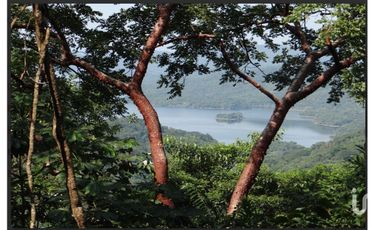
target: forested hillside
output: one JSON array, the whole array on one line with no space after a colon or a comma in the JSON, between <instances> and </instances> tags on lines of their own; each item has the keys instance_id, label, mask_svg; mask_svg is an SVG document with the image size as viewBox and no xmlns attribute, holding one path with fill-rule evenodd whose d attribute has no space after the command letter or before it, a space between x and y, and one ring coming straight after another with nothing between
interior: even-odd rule
<instances>
[{"instance_id":1,"label":"forested hillside","mask_svg":"<svg viewBox=\"0 0 380 230\"><path fill-rule=\"evenodd\" d=\"M348 128L350 132L339 132L328 142L323 142L317 143L308 148L297 144L293 142L284 142L280 140L275 141L268 150L268 155L264 163L272 171L286 171L294 169L299 169L310 168L320 164L331 164L344 162L356 155L358 155L357 146L363 146L365 142L365 134L363 128ZM131 120L127 118L119 118L109 124L120 126L120 129L115 136L121 140L130 139L134 139L137 145L133 148L135 153L144 152L149 152L148 138L146 130L142 119L137 119ZM205 146L220 145L210 135L197 132L189 132L164 126L162 127L164 138L175 137L185 144ZM235 143L242 141L246 141L249 137L244 140L237 139ZM343 129L347 128L345 125Z\"/></svg>"},{"instance_id":2,"label":"forested hillside","mask_svg":"<svg viewBox=\"0 0 380 230\"><path fill-rule=\"evenodd\" d=\"M365 142L365 134L363 129L357 131L352 130L348 133L342 134L338 134L332 138L329 142L323 142L317 143L308 148L297 144L293 142L277 142L273 143L268 151L268 155L264 163L267 164L271 170L278 171L285 171L297 168L299 169L312 167L319 164L330 164L344 162L358 154L357 146L364 146Z\"/></svg>"},{"instance_id":3,"label":"forested hillside","mask_svg":"<svg viewBox=\"0 0 380 230\"><path fill-rule=\"evenodd\" d=\"M364 228L367 223L365 206L354 201L366 200L366 158L364 110L358 103L366 103L366 24L367 6L363 4L210 4L187 4L175 3L108 5L95 12L91 3L9 3L9 126L8 171L9 229L68 228L159 228L224 228ZM190 116L180 122L198 130L212 120L217 125L213 134L238 130L251 134L230 144L218 143L209 135L196 132L187 132L162 126L164 118L159 106L173 106L191 108L223 108L222 119L236 114L240 124L217 123L218 113L182 112ZM297 110L329 130L337 129L332 141L317 143L309 148L281 141L282 130L308 123L316 129L321 128L291 110ZM258 106L268 107L257 120L248 113L234 113L230 110L254 108ZM303 129L296 127L292 134L295 139L306 139L309 126ZM127 116L130 103L135 104L138 115ZM172 120L181 114L164 107ZM339 103L335 108L325 102ZM324 138L332 132L321 133ZM250 127L256 122L258 129ZM157 84L165 88L157 90Z\"/></svg>"},{"instance_id":4,"label":"forested hillside","mask_svg":"<svg viewBox=\"0 0 380 230\"><path fill-rule=\"evenodd\" d=\"M115 136L121 140L128 139L135 139L138 144L134 149L136 153L143 152L149 152L149 143L148 136L144 122L142 119L134 119L132 120L128 118L119 118L114 121L110 122L111 125L115 125L119 126L119 130ZM190 132L186 131L165 126L162 126L162 131L164 136L174 136L181 139L186 143L198 144L199 145L217 143L217 141L207 134L203 134L198 132Z\"/></svg>"},{"instance_id":5,"label":"forested hillside","mask_svg":"<svg viewBox=\"0 0 380 230\"><path fill-rule=\"evenodd\" d=\"M214 73L207 75L191 75L186 78L185 85L181 96L169 99L168 89L164 88L158 88L157 80L164 70L159 68L152 64L148 73L151 77L143 83L144 91L147 96L155 106L162 107L196 108L207 109L211 108L236 110L241 109L251 109L257 107L274 107L268 98L257 90L252 88L249 84L240 81L234 88L234 83L219 84L220 75ZM344 96L339 103L326 103L329 97L329 92L331 89L328 85L297 104L293 109L301 111L302 115L313 117L315 123L324 125L341 127L353 122L352 126L359 128L364 126L365 118L365 110L363 106L347 96ZM268 66L264 71L274 71L273 67ZM273 86L263 83L266 87L273 88ZM257 76L258 80L263 77ZM193 93L195 92L203 92L201 93Z\"/></svg>"}]
</instances>

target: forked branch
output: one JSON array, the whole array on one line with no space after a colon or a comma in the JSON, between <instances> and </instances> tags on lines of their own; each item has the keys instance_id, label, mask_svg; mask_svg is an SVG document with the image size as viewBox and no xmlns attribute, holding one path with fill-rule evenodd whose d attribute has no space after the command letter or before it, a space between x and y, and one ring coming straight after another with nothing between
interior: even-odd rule
<instances>
[{"instance_id":1,"label":"forked branch","mask_svg":"<svg viewBox=\"0 0 380 230\"><path fill-rule=\"evenodd\" d=\"M309 54L311 51L312 50L309 42L306 35L302 29L300 23L295 21L294 26L293 26L289 24L285 24L285 27L296 37L300 40L302 50L307 54Z\"/></svg>"},{"instance_id":2,"label":"forked branch","mask_svg":"<svg viewBox=\"0 0 380 230\"><path fill-rule=\"evenodd\" d=\"M297 101L299 101L311 94L323 85L327 83L334 75L338 73L343 69L349 68L355 61L350 57L345 59L341 61L337 64L335 64L327 70L325 71L320 75L313 81L308 85L303 88L302 90L297 93Z\"/></svg>"},{"instance_id":3,"label":"forked branch","mask_svg":"<svg viewBox=\"0 0 380 230\"><path fill-rule=\"evenodd\" d=\"M291 92L297 92L304 83L305 79L309 73L311 68L314 66L315 61L326 55L331 52L331 50L335 51L335 48L342 44L344 40L340 39L337 39L336 41L332 43L330 41L329 46L325 48L320 50L309 53L305 59L305 63L304 63L289 87L287 91L288 93ZM334 56L334 53L331 54ZM339 63L339 59L337 62Z\"/></svg>"},{"instance_id":4,"label":"forked branch","mask_svg":"<svg viewBox=\"0 0 380 230\"><path fill-rule=\"evenodd\" d=\"M237 65L234 64L228 55L225 49L224 44L223 42L220 42L220 48L224 58L226 62L230 69L240 77L252 85L269 98L277 105L278 104L280 104L280 99L278 98L272 93L266 89L251 77L245 73L240 70Z\"/></svg>"},{"instance_id":5,"label":"forked branch","mask_svg":"<svg viewBox=\"0 0 380 230\"><path fill-rule=\"evenodd\" d=\"M138 63L136 67L135 72L131 80L136 83L140 86L147 70L148 64L153 54L155 49L157 46L158 42L167 26L169 22L171 12L175 5L173 4L166 4L164 5L159 5L158 9L159 11L159 16L154 26L152 31L147 40L140 55Z\"/></svg>"}]
</instances>

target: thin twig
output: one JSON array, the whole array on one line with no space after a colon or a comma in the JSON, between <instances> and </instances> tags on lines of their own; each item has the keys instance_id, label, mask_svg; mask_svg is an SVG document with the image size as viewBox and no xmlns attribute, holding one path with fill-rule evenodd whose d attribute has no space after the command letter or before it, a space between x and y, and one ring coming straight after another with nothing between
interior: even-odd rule
<instances>
[{"instance_id":1,"label":"thin twig","mask_svg":"<svg viewBox=\"0 0 380 230\"><path fill-rule=\"evenodd\" d=\"M13 29L15 24L16 24L16 23L18 19L20 14L21 15L23 13L27 6L27 4L24 4L21 8L19 13L12 19L11 25L11 29Z\"/></svg>"},{"instance_id":2,"label":"thin twig","mask_svg":"<svg viewBox=\"0 0 380 230\"><path fill-rule=\"evenodd\" d=\"M278 98L272 93L266 89L252 78L246 74L241 71L231 60L228 55L224 47L224 43L222 42L220 42L220 48L224 58L227 64L233 72L234 72L240 77L255 87L273 101L276 105L279 104L280 104L280 99Z\"/></svg>"},{"instance_id":3,"label":"thin twig","mask_svg":"<svg viewBox=\"0 0 380 230\"><path fill-rule=\"evenodd\" d=\"M250 59L249 51L245 43L245 40L243 35L241 35L242 39L242 42L240 43L241 45L244 49L245 50L248 61L255 67L264 75L262 76L266 76L267 74L262 70L258 64L253 62L251 58Z\"/></svg>"},{"instance_id":4,"label":"thin twig","mask_svg":"<svg viewBox=\"0 0 380 230\"><path fill-rule=\"evenodd\" d=\"M215 38L215 35L211 34L204 34L200 33L200 34L191 35L187 35L175 37L159 43L158 42L157 47L160 47L176 41L182 40L199 39L210 39Z\"/></svg>"}]
</instances>

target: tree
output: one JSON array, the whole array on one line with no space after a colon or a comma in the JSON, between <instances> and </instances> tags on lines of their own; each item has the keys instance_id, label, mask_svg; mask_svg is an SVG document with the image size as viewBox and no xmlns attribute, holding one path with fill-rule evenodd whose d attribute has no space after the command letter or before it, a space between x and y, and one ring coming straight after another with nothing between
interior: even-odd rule
<instances>
[{"instance_id":1,"label":"tree","mask_svg":"<svg viewBox=\"0 0 380 230\"><path fill-rule=\"evenodd\" d=\"M359 4L355 5L341 4L301 4L243 5L226 4L222 5L184 5L179 7L171 25L167 40L160 45L172 44L168 47L174 50L171 54L162 54L159 58L159 66L166 66L166 73L160 80L160 86L170 87L172 97L180 95L185 84L180 79L196 71L204 74L213 71L222 71L221 83L246 81L273 101L275 108L268 122L259 139L253 147L250 155L232 194L227 210L228 215L233 214L241 201L247 194L258 174L268 148L285 119L288 112L294 105L320 88L330 84L331 88L329 102L339 102L340 97L344 94L344 90L361 102L365 101L365 47L361 44L365 44L365 6ZM256 39L264 41L267 48L276 53L280 47L276 38L280 37L285 37L281 53L274 57L273 63L283 63L280 69L270 74L265 74L260 68L260 62L266 60L266 54L258 49ZM277 90L283 90L283 96L279 97L261 84L254 77L259 74L263 75L264 81L275 85ZM206 65L197 63L198 57L206 57L213 65L213 69ZM314 27L309 26L307 22L309 18L316 18Z\"/></svg>"},{"instance_id":2,"label":"tree","mask_svg":"<svg viewBox=\"0 0 380 230\"><path fill-rule=\"evenodd\" d=\"M254 145L229 202L227 212L230 216L248 193L258 174L268 148L278 132L291 107L320 88L331 84L330 102L338 102L345 91L362 103L365 99L365 48L361 44L365 43L365 5L325 4L281 4L263 5L211 4L177 5L169 4L149 5L137 4L112 15L107 20L99 19L100 14L84 4L52 4L40 6L44 22L42 27L51 34L47 47L48 60L43 66L46 72L44 81L49 85L50 95L41 92L42 104L49 98L53 101L45 111L39 110L41 130L54 124L59 128L54 132L63 157L70 152L60 125L65 120L65 130L73 143L81 139L98 138L98 142L104 141L106 146L88 141L89 146L69 146L83 159L88 159L92 153L99 159L102 152L115 153L114 149L108 147L113 134L105 119L125 113L125 99L121 96L126 95L137 105L143 117L148 133L154 168L155 181L158 186L157 200L168 207L174 207L173 201L165 195L165 186L168 182L168 168L158 116L141 88L149 63L155 61L167 70L159 80L159 86L170 87L170 97L180 96L185 84L185 77L195 72L202 74L216 72L221 74L221 83L232 82L235 86L242 82L248 83L272 100L275 108L267 125ZM12 100L16 102L12 109L21 117L12 117L12 156L19 158L15 165L21 164L25 149L23 126L28 115L24 108L31 105L32 87L25 78L30 72L38 72L38 50L31 39L38 31L30 20L33 16L29 8L15 4L12 8L11 34L12 82ZM281 69L267 75L260 67L261 62L267 61L266 51L260 50L257 40L264 42L267 50L276 54L273 63L282 63ZM165 47L169 50L153 55L157 47ZM265 83L273 83L278 92L272 92ZM317 18L311 28L308 22L308 18ZM20 169L16 178L23 179L23 173ZM47 122L49 114L54 114L54 120ZM24 195L25 189L20 185L19 192ZM59 20L62 15L67 15L68 20ZM90 198L86 202L89 207L94 199ZM93 111L81 108L82 103ZM87 22L93 22L96 26L89 27ZM59 95L63 95L61 110ZM26 200L21 200L21 207L25 206ZM51 166L47 162L41 170ZM201 57L207 59L206 63L200 61ZM103 148L112 149L103 152ZM43 153L50 153L45 148ZM83 164L79 161L72 164ZM35 166L34 171L39 174Z\"/></svg>"},{"instance_id":3,"label":"tree","mask_svg":"<svg viewBox=\"0 0 380 230\"><path fill-rule=\"evenodd\" d=\"M32 163L32 158L34 150L35 136L35 131L37 116L37 109L41 87L41 76L46 72L44 64L45 60L46 52L46 47L49 40L50 29L46 30L46 32L41 29L42 19L41 14L38 8L34 7L33 9L33 13L35 17L35 30L37 31L36 36L36 42L38 49L39 56L38 69L35 76L34 81L33 100L30 119L29 136L28 150L26 164L26 171L28 178L28 183L31 203L30 218L29 228L35 228L36 216L36 207L35 200L33 192L33 186Z\"/></svg>"},{"instance_id":4,"label":"tree","mask_svg":"<svg viewBox=\"0 0 380 230\"><path fill-rule=\"evenodd\" d=\"M163 146L161 129L157 114L153 107L143 93L141 86L143 80L149 63L156 46L166 27L169 22L170 15L174 4L158 5L158 12L155 12L156 7L150 5L147 9L143 9L141 5L131 10L133 16L134 11L142 9L149 12L154 12L150 17L149 27L144 27L145 31L141 31L145 34L153 27L152 31L147 39L140 34L135 38L136 42L130 50L116 47L112 51L112 59L119 52L135 53L132 57L128 56L127 62L132 63L132 67L135 71L132 77L120 76L121 72L114 78L110 77L108 72L99 70L105 67L96 61L88 61L88 59L96 60L99 55L104 55L109 51L100 46L100 52L96 52L99 48L101 36L107 36L113 39L113 29L106 32L83 28L84 24L81 18L81 16L92 13L82 5L62 6L44 6L46 10L43 13L54 32L55 41L52 45L56 47L61 46L60 51L54 50L51 54L51 60L62 68L68 68L72 65L85 70L88 74L97 79L101 82L112 86L128 95L138 108L143 116L148 132L153 162L155 170L155 182L159 185L164 185L168 182L167 165L167 161ZM78 18L80 22L74 22L65 24L57 20L58 15L63 12L67 14L71 14ZM169 207L174 207L173 202L161 193L157 193L157 199ZM88 50L92 55L80 57L71 51L79 48ZM76 33L86 37L83 40L72 43L65 37L72 36ZM18 23L14 23L14 28L24 28L31 29L26 24ZM139 54L138 63L134 66L135 57ZM65 34L64 30L71 30L72 34ZM125 58L125 55L121 55L118 59ZM104 22L103 27L109 26ZM129 14L128 10L123 14ZM91 41L91 39L97 39L97 41ZM112 62L117 64L116 59ZM78 13L74 11L78 9ZM142 49L139 45L143 45Z\"/></svg>"}]
</instances>

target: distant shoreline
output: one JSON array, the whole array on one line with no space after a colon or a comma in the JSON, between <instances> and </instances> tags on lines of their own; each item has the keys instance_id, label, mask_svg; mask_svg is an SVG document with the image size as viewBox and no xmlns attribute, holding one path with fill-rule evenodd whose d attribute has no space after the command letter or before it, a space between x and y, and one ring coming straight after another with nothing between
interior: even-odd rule
<instances>
[{"instance_id":1,"label":"distant shoreline","mask_svg":"<svg viewBox=\"0 0 380 230\"><path fill-rule=\"evenodd\" d=\"M241 108L235 109L219 107L202 107L190 106L190 107L183 105L184 106L179 105L167 106L154 105L155 108L161 108L180 109L184 109L205 110L221 110L235 112L233 111L252 110L256 108L261 108L274 109L274 106L271 104L254 104L256 105L252 105L252 107L248 108ZM342 127L339 125L329 124L323 123L317 120L317 117L316 117L312 115L303 115L302 112L304 112L308 109L304 108L293 108L290 110L297 112L299 112L301 117L306 118L310 120L316 125L324 127L333 128L337 128Z\"/></svg>"}]
</instances>

